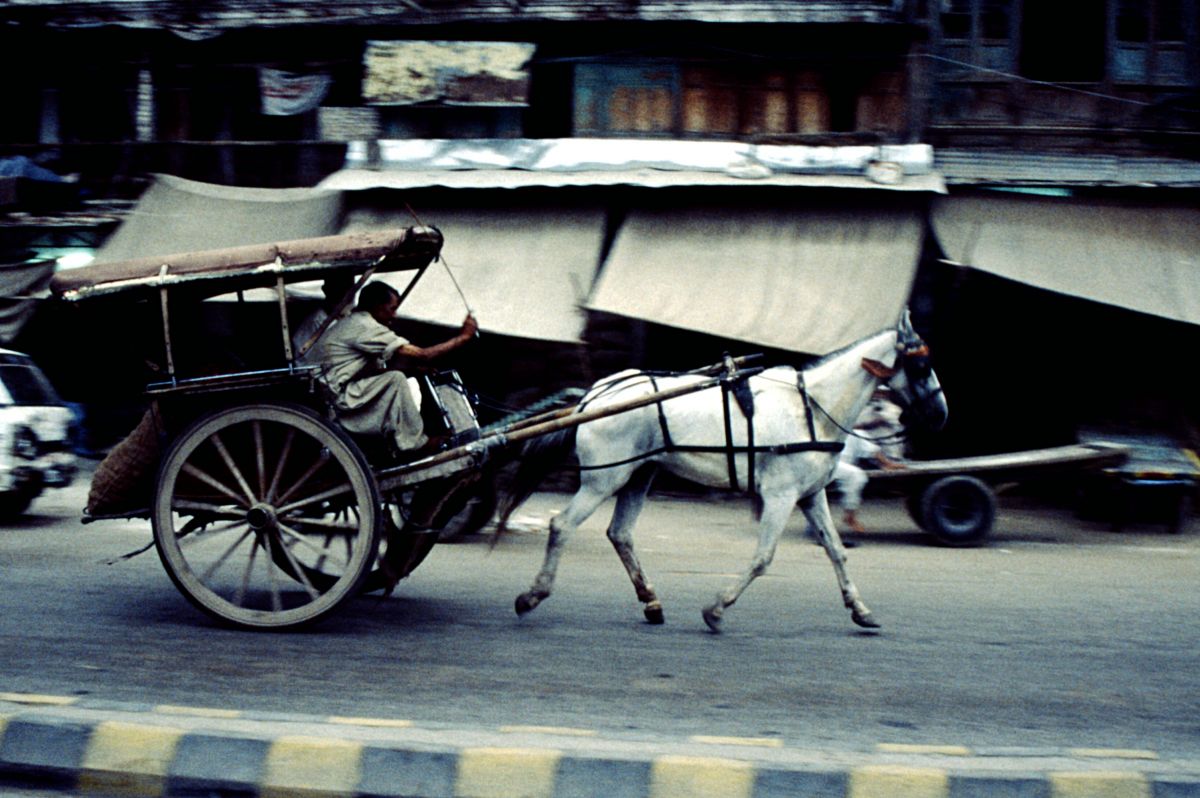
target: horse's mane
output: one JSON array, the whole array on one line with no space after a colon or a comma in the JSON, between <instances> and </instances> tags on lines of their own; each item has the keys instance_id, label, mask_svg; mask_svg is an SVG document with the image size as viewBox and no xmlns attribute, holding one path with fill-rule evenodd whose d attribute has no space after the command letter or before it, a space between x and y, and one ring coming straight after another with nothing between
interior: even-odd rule
<instances>
[{"instance_id":1,"label":"horse's mane","mask_svg":"<svg viewBox=\"0 0 1200 798\"><path fill-rule=\"evenodd\" d=\"M869 341L875 338L888 333L894 332L894 328L887 328L863 337L832 352L826 354L816 360L812 361L797 369L797 371L804 372L808 372L816 369L842 356Z\"/></svg>"}]
</instances>

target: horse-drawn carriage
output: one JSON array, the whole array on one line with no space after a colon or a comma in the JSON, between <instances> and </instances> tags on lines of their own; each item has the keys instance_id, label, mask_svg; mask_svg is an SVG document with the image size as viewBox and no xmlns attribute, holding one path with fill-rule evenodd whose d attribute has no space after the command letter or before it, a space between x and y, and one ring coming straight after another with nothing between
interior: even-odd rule
<instances>
[{"instance_id":1,"label":"horse-drawn carriage","mask_svg":"<svg viewBox=\"0 0 1200 798\"><path fill-rule=\"evenodd\" d=\"M845 602L860 625L876 625L844 570L844 557L823 493L842 440L878 382L889 382L914 415L941 425L946 407L923 344L906 319L801 371L789 368L761 369L734 360L681 375L622 374L602 381L578 404L483 432L465 392L453 373L423 378L425 414L449 437L450 447L403 463L376 454L370 441L350 436L339 424L316 367L298 359L312 340L292 346L287 285L352 274L359 288L374 274L393 272L409 278L403 299L440 254L443 236L436 228L416 227L95 265L58 274L50 288L62 302L103 305L118 314L136 302L160 324L162 347L156 346L158 378L145 389L150 408L138 429L101 464L91 489L95 498L102 476L122 501L89 507L92 517L149 517L158 554L175 585L194 605L223 622L247 628L288 628L316 621L361 592L391 586L418 566L439 538L437 532L462 510L494 460L525 443L544 450L550 442L577 444L583 487L555 523L545 564L531 590L517 600L518 613L528 612L549 594L561 540L605 499L616 494L619 506L609 533L651 621L661 621L662 609L634 556L629 531L649 484L645 466L654 463L707 484L726 484L754 493L762 509L759 550L746 575L705 611L705 621L716 631L724 610L766 568L789 512L799 503L826 542ZM180 348L194 303L251 290L270 290L278 312L278 330L254 332L254 343L272 353L266 360L222 364L204 356L191 363Z\"/></svg>"}]
</instances>

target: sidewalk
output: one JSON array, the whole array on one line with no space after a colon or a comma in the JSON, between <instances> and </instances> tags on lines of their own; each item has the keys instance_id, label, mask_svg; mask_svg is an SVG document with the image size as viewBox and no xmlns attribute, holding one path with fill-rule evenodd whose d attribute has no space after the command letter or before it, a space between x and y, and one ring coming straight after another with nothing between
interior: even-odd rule
<instances>
[{"instance_id":1,"label":"sidewalk","mask_svg":"<svg viewBox=\"0 0 1200 798\"><path fill-rule=\"evenodd\" d=\"M776 740L691 737L677 740L602 738L584 729L513 727L465 729L419 726L396 720L246 713L190 707L118 705L92 700L0 693L0 786L29 787L99 795L347 795L419 798L661 798L822 796L856 798L970 798L986 796L1071 796L1200 798L1200 760L1166 760L1149 750L1013 749L979 750L951 747L881 745L867 752L834 752L787 748Z\"/></svg>"}]
</instances>

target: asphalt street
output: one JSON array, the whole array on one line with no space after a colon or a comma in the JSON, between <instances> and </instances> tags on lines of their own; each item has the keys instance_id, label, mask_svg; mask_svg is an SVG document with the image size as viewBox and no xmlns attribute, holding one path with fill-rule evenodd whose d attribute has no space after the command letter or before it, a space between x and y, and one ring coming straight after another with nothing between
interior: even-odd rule
<instances>
[{"instance_id":1,"label":"asphalt street","mask_svg":"<svg viewBox=\"0 0 1200 798\"><path fill-rule=\"evenodd\" d=\"M1200 551L1195 520L1178 536L1147 523L1119 532L1023 496L1006 497L990 545L966 551L933 547L914 527L897 499L873 498L861 514L868 531L850 554L850 572L885 628L866 634L849 622L823 552L806 541L802 517L794 517L770 571L729 611L724 635L708 633L700 608L747 563L755 541L747 504L739 499L659 497L649 502L638 534L641 557L666 606L666 626L646 625L625 574L603 535L604 509L569 543L555 596L522 620L510 608L539 565L546 521L567 497L541 493L520 512L518 531L493 549L481 541L442 545L390 598L364 596L310 632L265 635L222 629L194 610L173 588L153 552L106 564L150 541L146 522L78 524L85 484L39 498L28 517L1 531L0 662L8 718L69 718L78 728L105 718L186 717L194 725L200 709L249 722L329 726L329 717L375 719L429 746L501 748L507 735L552 730L554 751L607 749L677 757L724 740L720 756L773 769L792 756L851 777L842 767L892 766L907 751L935 770L1010 769L1024 777L1079 768L1079 752L1127 752L1126 758L1100 760L1109 771L1187 778L1200 752L1200 701L1195 687ZM363 733L351 724L332 727L337 740ZM946 764L947 751L970 753Z\"/></svg>"}]
</instances>

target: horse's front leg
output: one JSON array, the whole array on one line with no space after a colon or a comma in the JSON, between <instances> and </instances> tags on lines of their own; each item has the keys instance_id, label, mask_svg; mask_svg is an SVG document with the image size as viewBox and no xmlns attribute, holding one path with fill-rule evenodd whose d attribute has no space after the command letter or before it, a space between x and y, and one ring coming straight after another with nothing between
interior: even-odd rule
<instances>
[{"instance_id":1,"label":"horse's front leg","mask_svg":"<svg viewBox=\"0 0 1200 798\"><path fill-rule=\"evenodd\" d=\"M797 500L797 491L790 490L778 492L769 497L763 495L763 508L759 523L759 535L757 547L748 569L736 582L716 596L715 602L703 611L703 617L711 632L719 633L725 610L735 602L754 579L766 572L774 557L780 536Z\"/></svg>"},{"instance_id":2,"label":"horse's front leg","mask_svg":"<svg viewBox=\"0 0 1200 798\"><path fill-rule=\"evenodd\" d=\"M607 531L607 535L627 572L640 602L644 605L644 616L649 623L657 625L664 622L663 608L653 588L649 582L635 553L632 536L632 530L642 508L655 473L653 465L641 468L617 495L617 502L613 517Z\"/></svg>"},{"instance_id":3,"label":"horse's front leg","mask_svg":"<svg viewBox=\"0 0 1200 798\"><path fill-rule=\"evenodd\" d=\"M551 594L563 547L570 536L600 505L611 493L592 489L585 485L573 496L566 509L551 520L550 527L543 564L529 590L517 597L515 607L517 614L522 616L534 609Z\"/></svg>"},{"instance_id":4,"label":"horse's front leg","mask_svg":"<svg viewBox=\"0 0 1200 798\"><path fill-rule=\"evenodd\" d=\"M825 490L822 489L802 500L800 505L810 525L816 530L834 568L845 606L851 610L853 621L860 626L867 628L877 628L881 626L874 618L871 612L859 595L857 588L850 579L845 568L846 554L839 534L834 524L829 508Z\"/></svg>"}]
</instances>

